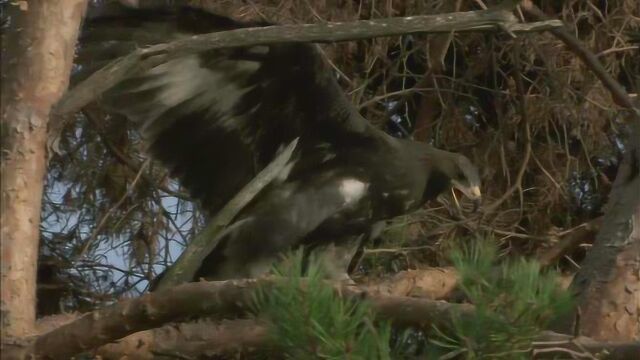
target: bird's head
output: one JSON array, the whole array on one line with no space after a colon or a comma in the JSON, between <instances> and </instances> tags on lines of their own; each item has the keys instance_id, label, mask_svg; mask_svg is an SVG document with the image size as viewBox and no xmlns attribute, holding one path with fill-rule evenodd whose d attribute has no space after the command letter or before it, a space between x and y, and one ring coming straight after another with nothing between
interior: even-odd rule
<instances>
[{"instance_id":1,"label":"bird's head","mask_svg":"<svg viewBox=\"0 0 640 360\"><path fill-rule=\"evenodd\" d=\"M465 156L458 154L454 154L452 165L449 175L452 186L462 192L467 197L474 202L476 209L481 201L481 196L480 185L481 185L479 173L477 167Z\"/></svg>"},{"instance_id":2,"label":"bird's head","mask_svg":"<svg viewBox=\"0 0 640 360\"><path fill-rule=\"evenodd\" d=\"M481 194L480 187L481 183L479 173L477 167L466 157L460 154L440 150L430 147L424 160L431 170L430 173L427 186L427 198L433 198L451 186L460 191L474 203L476 209L481 201Z\"/></svg>"}]
</instances>

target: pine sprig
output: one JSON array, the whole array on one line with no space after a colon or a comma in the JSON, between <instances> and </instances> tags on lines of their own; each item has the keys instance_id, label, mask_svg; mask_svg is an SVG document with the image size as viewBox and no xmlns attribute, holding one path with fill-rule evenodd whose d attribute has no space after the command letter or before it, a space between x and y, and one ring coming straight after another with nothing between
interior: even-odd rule
<instances>
[{"instance_id":1,"label":"pine sprig","mask_svg":"<svg viewBox=\"0 0 640 360\"><path fill-rule=\"evenodd\" d=\"M431 341L441 356L453 358L463 357L467 359L512 359L529 358L529 352L532 342L540 332L546 328L550 321L569 310L571 305L571 299L569 293L561 289L553 273L543 271L537 262L521 259L508 261L496 266L498 255L497 248L491 241L483 241L455 250L450 255L460 275L460 287L476 308L475 316L468 318L460 318L454 319L453 331L443 332L437 330Z\"/></svg>"},{"instance_id":2,"label":"pine sprig","mask_svg":"<svg viewBox=\"0 0 640 360\"><path fill-rule=\"evenodd\" d=\"M340 298L333 288L324 281L325 273L319 262L311 258L305 278L300 276L303 272L302 252L297 252L284 260L274 271L276 275L283 278L283 282L266 290L262 289L256 293L256 310L258 315L266 317L271 325L270 333L277 348L281 350L285 358L296 359L390 359L389 352L390 325L384 323L373 324L373 313L371 307L365 302L354 302Z\"/></svg>"}]
</instances>

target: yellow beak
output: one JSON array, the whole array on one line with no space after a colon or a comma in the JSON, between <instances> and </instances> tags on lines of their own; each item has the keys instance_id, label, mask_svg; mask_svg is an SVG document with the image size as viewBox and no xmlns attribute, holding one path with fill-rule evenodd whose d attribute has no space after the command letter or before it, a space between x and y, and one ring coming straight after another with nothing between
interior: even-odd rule
<instances>
[{"instance_id":1,"label":"yellow beak","mask_svg":"<svg viewBox=\"0 0 640 360\"><path fill-rule=\"evenodd\" d=\"M454 180L451 183L467 197L474 202L473 212L477 211L480 205L481 200L482 196L479 186L473 186L469 187L467 186L463 186Z\"/></svg>"}]
</instances>

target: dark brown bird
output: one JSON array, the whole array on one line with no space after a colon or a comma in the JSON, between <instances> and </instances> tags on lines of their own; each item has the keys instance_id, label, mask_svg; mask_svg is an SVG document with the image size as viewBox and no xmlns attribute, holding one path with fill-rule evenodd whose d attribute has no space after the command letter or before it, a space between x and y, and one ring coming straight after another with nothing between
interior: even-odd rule
<instances>
[{"instance_id":1,"label":"dark brown bird","mask_svg":"<svg viewBox=\"0 0 640 360\"><path fill-rule=\"evenodd\" d=\"M480 180L476 168L462 155L437 149L424 143L394 138L371 125L347 99L315 45L298 42L207 51L178 57L145 71L134 74L105 93L101 104L139 124L150 154L163 163L210 213L214 214L275 157L279 149L299 137L298 147L285 172L257 196L238 216L232 229L202 264L197 276L212 279L254 277L263 273L280 254L298 246L340 245L368 237L376 223L414 210L453 185L474 201L480 198ZM203 33L256 25L239 23L198 10L184 8L173 11L130 10L86 21L79 58L85 72L103 65L99 60L110 60L134 49Z\"/></svg>"}]
</instances>

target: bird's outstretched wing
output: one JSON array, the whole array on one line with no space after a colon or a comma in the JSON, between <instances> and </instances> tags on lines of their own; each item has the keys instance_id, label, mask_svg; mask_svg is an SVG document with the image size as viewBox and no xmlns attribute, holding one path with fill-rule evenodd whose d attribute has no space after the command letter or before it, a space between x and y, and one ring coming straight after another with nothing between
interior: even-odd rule
<instances>
[{"instance_id":1,"label":"bird's outstretched wing","mask_svg":"<svg viewBox=\"0 0 640 360\"><path fill-rule=\"evenodd\" d=\"M274 157L280 147L299 137L301 152L321 144L336 146L340 142L354 141L354 136L365 136L373 128L357 112L346 98L314 45L295 43L279 44L207 51L175 58L146 71L132 75L105 93L101 100L102 104L138 123L152 155L163 162L181 182L210 211L216 211ZM131 10L88 20L84 27L77 59L83 74L98 68L117 57L125 55L135 49L166 42L195 34L226 30L247 26L196 9L182 8L171 12L158 12L147 10Z\"/></svg>"}]
</instances>

